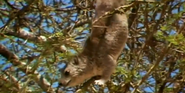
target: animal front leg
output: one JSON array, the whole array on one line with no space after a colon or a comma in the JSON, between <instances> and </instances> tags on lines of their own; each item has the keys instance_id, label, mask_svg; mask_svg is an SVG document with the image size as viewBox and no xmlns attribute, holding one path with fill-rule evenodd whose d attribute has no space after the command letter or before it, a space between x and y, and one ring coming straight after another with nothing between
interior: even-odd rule
<instances>
[{"instance_id":1,"label":"animal front leg","mask_svg":"<svg viewBox=\"0 0 185 93\"><path fill-rule=\"evenodd\" d=\"M114 71L116 66L116 60L115 60L109 55L110 56L106 57L102 65L103 67L102 66L103 69L102 74L100 79L96 80L95 79L95 84L102 85L103 85L109 80L111 75Z\"/></svg>"}]
</instances>

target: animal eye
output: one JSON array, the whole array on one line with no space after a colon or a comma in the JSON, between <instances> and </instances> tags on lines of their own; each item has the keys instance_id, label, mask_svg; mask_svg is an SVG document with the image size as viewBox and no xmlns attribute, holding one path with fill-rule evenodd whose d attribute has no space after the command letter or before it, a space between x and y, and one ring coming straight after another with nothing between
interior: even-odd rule
<instances>
[{"instance_id":1,"label":"animal eye","mask_svg":"<svg viewBox=\"0 0 185 93\"><path fill-rule=\"evenodd\" d=\"M64 73L65 76L69 76L70 74L70 72L66 71Z\"/></svg>"}]
</instances>

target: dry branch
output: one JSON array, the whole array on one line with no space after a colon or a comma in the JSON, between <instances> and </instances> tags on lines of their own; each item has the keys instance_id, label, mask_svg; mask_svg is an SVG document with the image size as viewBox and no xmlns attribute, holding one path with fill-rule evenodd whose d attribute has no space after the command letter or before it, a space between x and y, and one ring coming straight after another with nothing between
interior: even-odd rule
<instances>
[{"instance_id":1,"label":"dry branch","mask_svg":"<svg viewBox=\"0 0 185 93\"><path fill-rule=\"evenodd\" d=\"M33 74L37 76L35 78L34 76L35 83L36 81L38 85L45 91L51 91L49 92L53 91L55 91L50 88L50 83L48 83L48 81L44 78L36 71L32 72L28 72L27 68L28 69L32 68L30 67L26 68L27 66L21 62L19 60L18 56L13 53L7 49L4 45L0 44L0 54L8 60L10 60L14 66L18 66L18 68L22 71L27 74Z\"/></svg>"}]
</instances>

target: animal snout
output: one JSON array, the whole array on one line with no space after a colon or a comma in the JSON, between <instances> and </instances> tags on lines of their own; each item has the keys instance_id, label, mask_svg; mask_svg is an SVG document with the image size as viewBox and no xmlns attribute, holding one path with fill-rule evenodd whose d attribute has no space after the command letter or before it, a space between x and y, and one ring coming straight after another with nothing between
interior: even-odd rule
<instances>
[{"instance_id":1,"label":"animal snout","mask_svg":"<svg viewBox=\"0 0 185 93\"><path fill-rule=\"evenodd\" d=\"M60 86L66 86L68 82L63 80L60 80L59 85Z\"/></svg>"}]
</instances>

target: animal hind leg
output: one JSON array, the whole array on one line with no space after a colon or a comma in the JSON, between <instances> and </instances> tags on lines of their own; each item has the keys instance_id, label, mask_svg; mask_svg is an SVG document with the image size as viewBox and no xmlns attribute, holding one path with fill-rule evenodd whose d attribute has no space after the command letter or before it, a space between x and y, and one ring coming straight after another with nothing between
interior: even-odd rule
<instances>
[{"instance_id":1,"label":"animal hind leg","mask_svg":"<svg viewBox=\"0 0 185 93\"><path fill-rule=\"evenodd\" d=\"M101 61L103 61L102 67L103 65L102 69L103 68L102 74L100 79L96 80L95 79L95 84L102 85L103 85L109 80L111 75L114 71L116 66L116 60L114 60L109 54L108 56L104 58L105 59Z\"/></svg>"}]
</instances>

